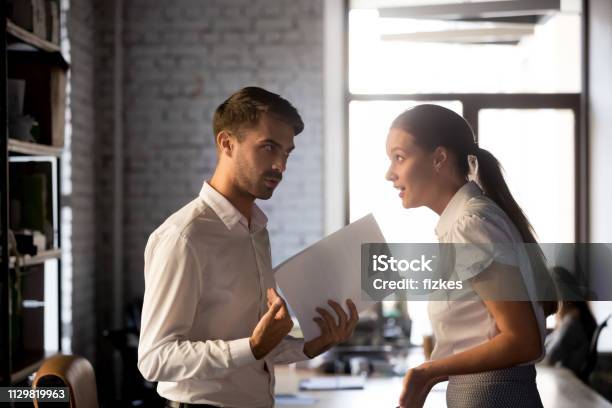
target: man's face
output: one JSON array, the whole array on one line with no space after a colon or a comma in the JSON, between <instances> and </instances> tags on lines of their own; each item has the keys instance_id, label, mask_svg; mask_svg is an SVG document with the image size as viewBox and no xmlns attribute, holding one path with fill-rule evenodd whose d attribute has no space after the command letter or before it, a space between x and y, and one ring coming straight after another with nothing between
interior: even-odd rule
<instances>
[{"instance_id":1,"label":"man's face","mask_svg":"<svg viewBox=\"0 0 612 408\"><path fill-rule=\"evenodd\" d=\"M263 114L256 127L242 130L243 139L235 144L236 148L235 153L232 158L234 174L234 181L238 189L258 199L269 199L282 179L282 175L286 168L287 161L290 153L294 148L294 130L290 125L267 114Z\"/></svg>"}]
</instances>

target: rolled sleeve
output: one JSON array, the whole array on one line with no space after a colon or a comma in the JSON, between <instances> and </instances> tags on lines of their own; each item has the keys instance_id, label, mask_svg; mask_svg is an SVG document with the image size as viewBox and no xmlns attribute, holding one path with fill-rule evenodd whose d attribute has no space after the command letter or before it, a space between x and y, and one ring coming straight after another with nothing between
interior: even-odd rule
<instances>
[{"instance_id":1,"label":"rolled sleeve","mask_svg":"<svg viewBox=\"0 0 612 408\"><path fill-rule=\"evenodd\" d=\"M499 226L483 217L477 215L469 214L458 220L454 227L450 237L455 247L455 270L460 280L467 280L476 276L486 269L494 262L506 265L514 266L518 265L514 244L509 236Z\"/></svg>"}]
</instances>

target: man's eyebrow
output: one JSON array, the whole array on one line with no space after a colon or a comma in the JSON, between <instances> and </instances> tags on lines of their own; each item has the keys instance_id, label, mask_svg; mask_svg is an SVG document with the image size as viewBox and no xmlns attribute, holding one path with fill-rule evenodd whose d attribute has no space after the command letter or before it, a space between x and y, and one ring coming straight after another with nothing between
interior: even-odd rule
<instances>
[{"instance_id":1,"label":"man's eyebrow","mask_svg":"<svg viewBox=\"0 0 612 408\"><path fill-rule=\"evenodd\" d=\"M270 143L282 149L283 147L281 144L274 140L267 138L269 139L265 139L260 143ZM295 145L291 145L287 150L289 152L290 152L295 149Z\"/></svg>"}]
</instances>

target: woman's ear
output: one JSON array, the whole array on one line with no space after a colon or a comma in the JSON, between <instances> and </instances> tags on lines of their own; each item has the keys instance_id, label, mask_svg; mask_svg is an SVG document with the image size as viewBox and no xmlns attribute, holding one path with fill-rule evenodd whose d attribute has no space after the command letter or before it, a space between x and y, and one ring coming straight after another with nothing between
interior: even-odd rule
<instances>
[{"instance_id":1,"label":"woman's ear","mask_svg":"<svg viewBox=\"0 0 612 408\"><path fill-rule=\"evenodd\" d=\"M446 148L442 146L439 146L434 150L433 155L433 164L435 172L438 173L447 165L448 159L448 152Z\"/></svg>"}]
</instances>

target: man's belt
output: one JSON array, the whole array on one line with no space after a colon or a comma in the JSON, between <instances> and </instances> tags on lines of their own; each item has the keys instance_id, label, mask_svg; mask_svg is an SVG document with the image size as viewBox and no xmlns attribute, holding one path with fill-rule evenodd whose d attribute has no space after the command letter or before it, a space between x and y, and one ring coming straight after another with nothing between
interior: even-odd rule
<instances>
[{"instance_id":1,"label":"man's belt","mask_svg":"<svg viewBox=\"0 0 612 408\"><path fill-rule=\"evenodd\" d=\"M199 404L185 403L167 400L166 401L165 407L168 408L190 408L194 407L201 408L223 408L217 406L206 404Z\"/></svg>"}]
</instances>

